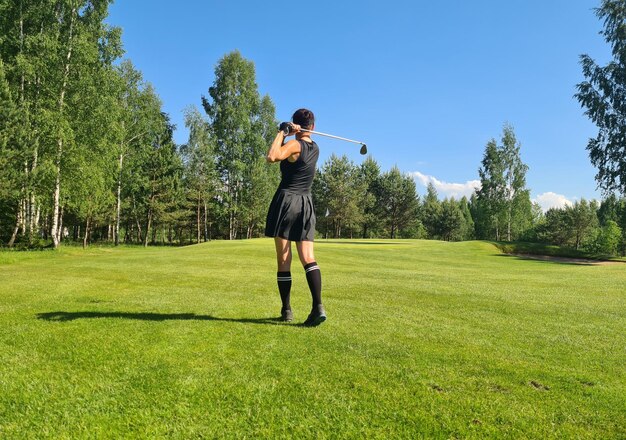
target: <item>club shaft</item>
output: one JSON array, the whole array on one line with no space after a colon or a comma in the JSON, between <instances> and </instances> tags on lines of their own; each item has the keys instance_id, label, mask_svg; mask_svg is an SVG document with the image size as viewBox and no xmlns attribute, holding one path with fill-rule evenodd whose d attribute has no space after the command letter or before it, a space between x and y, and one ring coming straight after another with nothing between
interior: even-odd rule
<instances>
[{"instance_id":1,"label":"club shaft","mask_svg":"<svg viewBox=\"0 0 626 440\"><path fill-rule=\"evenodd\" d=\"M323 136L354 143L364 145L364 143L359 141L349 139L333 135L315 131L306 129L301 129L301 131Z\"/></svg>"}]
</instances>

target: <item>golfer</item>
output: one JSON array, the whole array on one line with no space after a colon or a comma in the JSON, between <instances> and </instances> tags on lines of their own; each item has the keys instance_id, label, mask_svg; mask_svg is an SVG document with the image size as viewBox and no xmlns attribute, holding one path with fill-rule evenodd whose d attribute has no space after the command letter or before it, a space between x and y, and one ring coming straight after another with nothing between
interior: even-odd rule
<instances>
[{"instance_id":1,"label":"golfer","mask_svg":"<svg viewBox=\"0 0 626 440\"><path fill-rule=\"evenodd\" d=\"M292 281L290 269L292 259L291 242L295 241L300 261L304 268L308 284L312 297L312 310L303 325L316 326L327 320L321 297L321 273L314 257L313 244L316 220L311 193L311 189L316 169L316 165L319 155L319 148L304 129L313 130L315 126L314 114L308 109L299 109L292 115L292 121L289 125L289 134L285 135L282 130L278 132L267 154L267 162L280 162L281 181L270 205L266 222L265 236L274 237L278 265L277 274L277 281L282 303L281 316L282 321L293 321L293 315L290 303L290 293ZM285 137L295 134L295 138L285 142Z\"/></svg>"}]
</instances>

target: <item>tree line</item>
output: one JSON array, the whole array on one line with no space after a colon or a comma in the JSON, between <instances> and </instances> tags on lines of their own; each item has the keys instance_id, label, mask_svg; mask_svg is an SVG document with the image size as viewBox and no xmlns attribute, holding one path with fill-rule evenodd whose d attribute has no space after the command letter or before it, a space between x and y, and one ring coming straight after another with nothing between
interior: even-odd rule
<instances>
[{"instance_id":1,"label":"tree line","mask_svg":"<svg viewBox=\"0 0 626 440\"><path fill-rule=\"evenodd\" d=\"M62 241L143 244L183 244L218 239L252 238L262 236L267 208L280 177L278 167L265 164L264 155L276 131L275 108L270 96L260 96L253 63L234 50L218 61L213 82L199 104L185 109L185 124L190 134L186 143L178 146L173 139L174 127L153 87L124 55L120 29L104 23L111 0L0 1L0 207L0 244L12 247L58 246ZM418 195L414 179L396 167L384 172L371 155L358 166L346 157L330 156L319 168L313 186L318 236L330 238L426 238L452 241L473 239L540 241L608 254L625 253L626 202L609 192L620 188L606 184L607 196L602 202L580 200L571 206L544 212L531 201L526 182L527 165L521 160L521 147L511 126L505 125L500 139L487 142L478 171L481 186L469 197L440 199L432 183L423 196ZM594 91L592 82L580 86L580 96ZM602 106L598 98L584 103ZM613 184L621 180L613 175Z\"/></svg>"},{"instance_id":2,"label":"tree line","mask_svg":"<svg viewBox=\"0 0 626 440\"><path fill-rule=\"evenodd\" d=\"M262 97L258 94L253 64L234 52L224 57L217 66L215 81L202 101L203 113L193 106L186 110L185 119L190 135L186 145L176 145L173 138L174 127L154 89L128 59L124 59L120 29L105 23L111 0L57 0L53 1L3 0L0 4L0 243L9 246L58 246L63 241L106 241L114 243L182 243L215 237L236 238L258 236L265 216L263 211L278 180L277 170L264 166L263 155L276 127L274 104L268 96Z\"/></svg>"}]
</instances>

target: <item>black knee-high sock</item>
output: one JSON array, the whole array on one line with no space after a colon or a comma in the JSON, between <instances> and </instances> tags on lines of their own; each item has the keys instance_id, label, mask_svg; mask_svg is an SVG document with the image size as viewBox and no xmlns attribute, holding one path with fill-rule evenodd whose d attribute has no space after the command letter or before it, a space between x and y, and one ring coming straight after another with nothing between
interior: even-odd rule
<instances>
[{"instance_id":1,"label":"black knee-high sock","mask_svg":"<svg viewBox=\"0 0 626 440\"><path fill-rule=\"evenodd\" d=\"M320 269L316 262L312 262L304 266L305 271L308 284L311 292L312 298L312 302L313 308L322 303L321 296L322 281Z\"/></svg>"},{"instance_id":2,"label":"black knee-high sock","mask_svg":"<svg viewBox=\"0 0 626 440\"><path fill-rule=\"evenodd\" d=\"M288 270L287 272L277 272L277 282L281 298L282 306L284 310L291 310L290 301L290 293L292 282L291 274Z\"/></svg>"}]
</instances>

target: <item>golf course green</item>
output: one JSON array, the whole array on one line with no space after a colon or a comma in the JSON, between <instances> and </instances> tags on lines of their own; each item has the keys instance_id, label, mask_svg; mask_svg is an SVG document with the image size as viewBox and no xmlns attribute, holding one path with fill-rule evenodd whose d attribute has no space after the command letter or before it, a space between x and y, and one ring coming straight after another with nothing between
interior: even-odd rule
<instances>
[{"instance_id":1,"label":"golf course green","mask_svg":"<svg viewBox=\"0 0 626 440\"><path fill-rule=\"evenodd\" d=\"M314 329L301 326L311 307L303 269L294 260L292 298L295 320L287 325L278 321L280 302L276 286L275 249L271 240L219 241L179 248L102 247L85 250L68 246L58 251L0 252L0 439L51 438L579 438L626 438L626 264L575 264L565 261L537 261L503 254L492 244L478 241L457 243L413 240L321 240L316 243L316 258L322 270L324 303L329 320Z\"/></svg>"}]
</instances>

